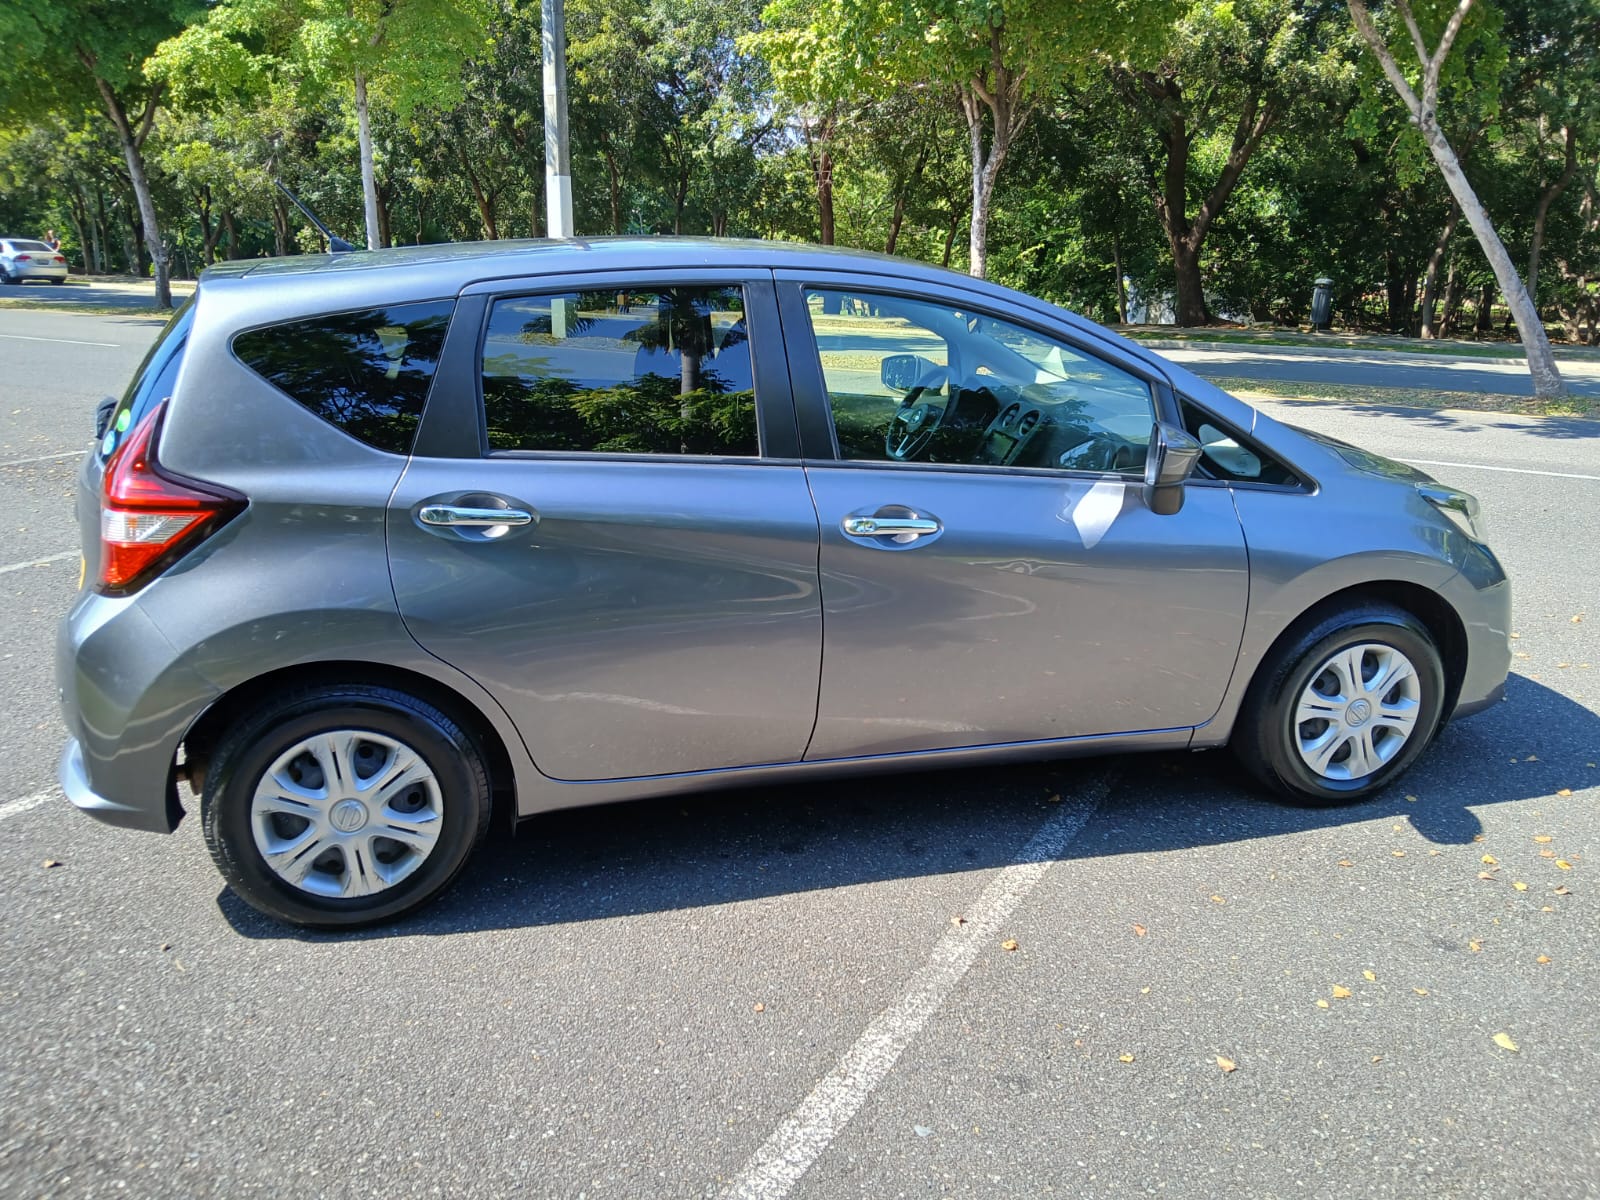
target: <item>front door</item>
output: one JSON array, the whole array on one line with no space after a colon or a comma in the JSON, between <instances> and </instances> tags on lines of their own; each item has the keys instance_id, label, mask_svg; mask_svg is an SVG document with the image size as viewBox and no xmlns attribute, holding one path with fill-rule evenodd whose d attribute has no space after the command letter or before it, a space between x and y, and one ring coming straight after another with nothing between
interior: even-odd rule
<instances>
[{"instance_id":1,"label":"front door","mask_svg":"<svg viewBox=\"0 0 1600 1200\"><path fill-rule=\"evenodd\" d=\"M558 290L503 290L464 311L482 313L466 363L481 360L481 388L472 388L484 453L474 457L413 456L390 505L388 529L394 584L406 626L427 650L483 683L516 722L540 771L564 780L617 779L799 760L814 720L821 647L816 518L802 468L794 462L793 420L769 280L670 279L644 276L586 281Z\"/></svg>"},{"instance_id":2,"label":"front door","mask_svg":"<svg viewBox=\"0 0 1600 1200\"><path fill-rule=\"evenodd\" d=\"M808 445L807 473L819 513L825 648L817 727L807 755L812 759L1187 728L1202 723L1217 710L1240 647L1249 573L1242 531L1227 487L1202 482L1189 487L1180 512L1159 516L1145 503L1141 475L1161 385L1137 368L1064 335L982 312L962 294L906 296L796 279L780 285L802 428L832 425L834 457L820 460Z\"/></svg>"}]
</instances>

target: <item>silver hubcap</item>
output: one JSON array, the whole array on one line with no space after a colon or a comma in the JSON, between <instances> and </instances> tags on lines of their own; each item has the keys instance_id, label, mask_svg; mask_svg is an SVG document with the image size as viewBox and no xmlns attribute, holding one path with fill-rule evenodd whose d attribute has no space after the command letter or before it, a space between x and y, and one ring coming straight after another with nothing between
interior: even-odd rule
<instances>
[{"instance_id":1,"label":"silver hubcap","mask_svg":"<svg viewBox=\"0 0 1600 1200\"><path fill-rule=\"evenodd\" d=\"M1411 736L1420 713L1421 683L1412 662L1392 646L1370 643L1343 649L1324 662L1301 694L1294 716L1296 745L1305 764L1320 777L1351 782L1368 777L1394 758Z\"/></svg>"},{"instance_id":2,"label":"silver hubcap","mask_svg":"<svg viewBox=\"0 0 1600 1200\"><path fill-rule=\"evenodd\" d=\"M298 889L323 897L358 897L376 894L404 880L421 866L437 844L442 820L442 796L436 776L416 752L392 738L366 731L336 730L308 737L284 752L261 777L250 805L253 841L271 870Z\"/></svg>"}]
</instances>

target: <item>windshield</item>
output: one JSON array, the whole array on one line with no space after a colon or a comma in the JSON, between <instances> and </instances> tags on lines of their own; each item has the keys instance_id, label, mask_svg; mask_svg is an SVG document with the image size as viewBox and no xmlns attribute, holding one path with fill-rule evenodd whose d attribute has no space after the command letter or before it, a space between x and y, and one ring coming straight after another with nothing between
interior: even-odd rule
<instances>
[{"instance_id":1,"label":"windshield","mask_svg":"<svg viewBox=\"0 0 1600 1200\"><path fill-rule=\"evenodd\" d=\"M191 297L170 319L135 372L124 394L114 410L99 447L101 461L107 460L113 454L129 430L135 427L156 403L171 395L183 357L195 307L195 297Z\"/></svg>"}]
</instances>

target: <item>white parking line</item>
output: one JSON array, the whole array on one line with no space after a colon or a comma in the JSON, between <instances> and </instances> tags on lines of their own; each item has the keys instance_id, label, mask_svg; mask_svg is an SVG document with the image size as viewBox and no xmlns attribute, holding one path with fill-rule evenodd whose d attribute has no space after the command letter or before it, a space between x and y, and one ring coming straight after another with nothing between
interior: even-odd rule
<instances>
[{"instance_id":1,"label":"white parking line","mask_svg":"<svg viewBox=\"0 0 1600 1200\"><path fill-rule=\"evenodd\" d=\"M46 565L79 557L79 551L73 550L24 562L5 565L0 565L0 575Z\"/></svg>"},{"instance_id":2,"label":"white parking line","mask_svg":"<svg viewBox=\"0 0 1600 1200\"><path fill-rule=\"evenodd\" d=\"M121 348L121 344L60 338L5 334L0 334L0 338L5 338L13 340L24 340L40 342L79 345L106 348Z\"/></svg>"},{"instance_id":3,"label":"white parking line","mask_svg":"<svg viewBox=\"0 0 1600 1200\"><path fill-rule=\"evenodd\" d=\"M1402 459L1412 465L1468 469L1584 480L1600 481L1600 475L1562 472L1481 464L1428 460Z\"/></svg>"},{"instance_id":4,"label":"white parking line","mask_svg":"<svg viewBox=\"0 0 1600 1200\"><path fill-rule=\"evenodd\" d=\"M965 914L966 924L947 928L920 969L912 977L904 994L876 1017L836 1065L751 1157L722 1195L730 1200L775 1200L788 1194L849 1122L985 948L993 948L995 935L1082 829L1109 791L1110 772L1093 781L1080 796L1066 800L1043 824L1010 865L1000 871Z\"/></svg>"},{"instance_id":5,"label":"white parking line","mask_svg":"<svg viewBox=\"0 0 1600 1200\"><path fill-rule=\"evenodd\" d=\"M54 454L0 461L0 468L17 466L50 461L54 461L66 458L78 457L84 454L83 449Z\"/></svg>"},{"instance_id":6,"label":"white parking line","mask_svg":"<svg viewBox=\"0 0 1600 1200\"><path fill-rule=\"evenodd\" d=\"M0 822L50 802L60 797L61 793L55 789L38 792L38 793L0 804Z\"/></svg>"}]
</instances>

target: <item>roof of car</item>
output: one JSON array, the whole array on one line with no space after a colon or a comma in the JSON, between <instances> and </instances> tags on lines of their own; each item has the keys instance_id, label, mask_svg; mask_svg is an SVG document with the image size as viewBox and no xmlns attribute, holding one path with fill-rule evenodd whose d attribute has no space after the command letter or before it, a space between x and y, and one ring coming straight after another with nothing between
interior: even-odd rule
<instances>
[{"instance_id":1,"label":"roof of car","mask_svg":"<svg viewBox=\"0 0 1600 1200\"><path fill-rule=\"evenodd\" d=\"M464 279L523 274L576 272L627 268L759 266L871 271L886 268L896 275L933 275L970 282L970 277L939 267L872 252L790 242L718 238L621 236L589 238L504 240L395 247L381 250L229 261L207 268L201 280L345 272L428 266Z\"/></svg>"}]
</instances>

